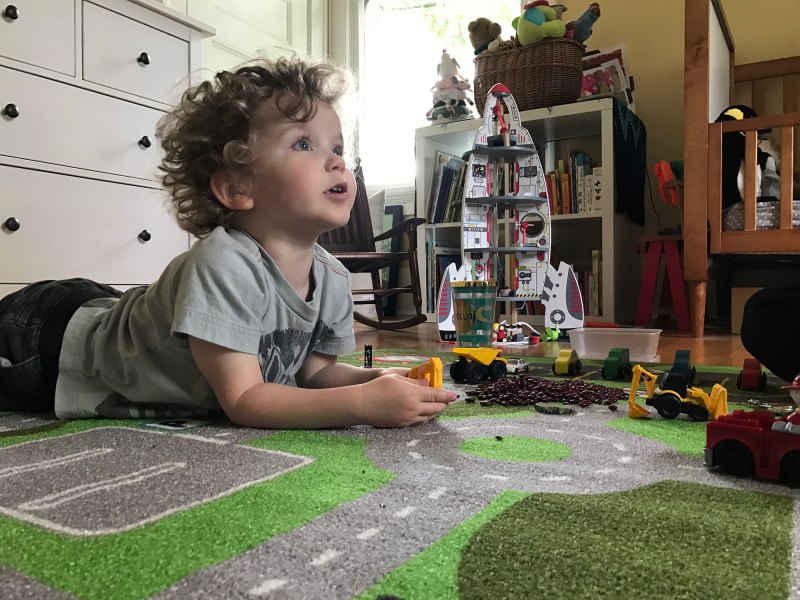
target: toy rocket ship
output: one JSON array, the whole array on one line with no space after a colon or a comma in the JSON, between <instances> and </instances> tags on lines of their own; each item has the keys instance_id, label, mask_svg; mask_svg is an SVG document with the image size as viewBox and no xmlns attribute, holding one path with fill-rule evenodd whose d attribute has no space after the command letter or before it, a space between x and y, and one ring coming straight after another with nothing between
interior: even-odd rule
<instances>
[{"instance_id":1,"label":"toy rocket ship","mask_svg":"<svg viewBox=\"0 0 800 600\"><path fill-rule=\"evenodd\" d=\"M483 124L477 133L467 164L462 216L462 265L458 270L452 263L444 273L440 285L438 306L438 322L441 340L456 340L450 282L498 279L498 256L512 254L512 278L506 277L506 286L514 290L508 300L540 300L545 308L545 327L566 329L583 326L583 303L579 286L571 266L562 262L556 270L550 263L551 237L551 223L545 178L537 150L529 133L522 125L518 109L513 97L504 85L496 84L489 90L483 116ZM506 208L514 220L513 240L510 245L498 247L497 205Z\"/></svg>"}]
</instances>

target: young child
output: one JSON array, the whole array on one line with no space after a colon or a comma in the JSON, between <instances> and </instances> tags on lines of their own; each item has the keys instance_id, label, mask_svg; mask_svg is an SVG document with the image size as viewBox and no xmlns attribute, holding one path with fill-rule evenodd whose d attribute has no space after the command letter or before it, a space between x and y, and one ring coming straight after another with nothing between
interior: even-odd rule
<instances>
[{"instance_id":1,"label":"young child","mask_svg":"<svg viewBox=\"0 0 800 600\"><path fill-rule=\"evenodd\" d=\"M355 350L349 272L315 242L321 233L347 224L355 196L355 181L343 158L344 141L336 106L347 88L345 73L327 64L311 65L297 58L281 58L222 73L186 91L179 106L160 123L158 135L166 152L161 167L181 227L199 238L189 251L173 259L156 283L122 293L85 279L36 283L0 300L0 410L51 412L64 419L100 416L161 418L224 414L238 425L271 428L315 428L368 424L381 427L407 426L433 419L456 395L407 378L407 369L367 369L336 363L336 356Z\"/></svg>"}]
</instances>

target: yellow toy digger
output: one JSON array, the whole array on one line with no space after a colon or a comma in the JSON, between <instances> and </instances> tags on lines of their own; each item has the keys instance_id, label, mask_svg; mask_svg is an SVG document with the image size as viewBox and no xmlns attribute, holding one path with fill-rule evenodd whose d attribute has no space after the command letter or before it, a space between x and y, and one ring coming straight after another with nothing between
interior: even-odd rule
<instances>
[{"instance_id":1,"label":"yellow toy digger","mask_svg":"<svg viewBox=\"0 0 800 600\"><path fill-rule=\"evenodd\" d=\"M727 390L718 383L713 386L710 396L700 388L687 386L685 377L678 373L672 372L664 373L657 387L656 376L636 364L633 369L633 376L628 400L629 418L642 418L649 415L649 411L634 402L641 378L645 378L646 404L655 408L664 419L674 419L685 412L693 421L715 420L720 416L728 413Z\"/></svg>"}]
</instances>

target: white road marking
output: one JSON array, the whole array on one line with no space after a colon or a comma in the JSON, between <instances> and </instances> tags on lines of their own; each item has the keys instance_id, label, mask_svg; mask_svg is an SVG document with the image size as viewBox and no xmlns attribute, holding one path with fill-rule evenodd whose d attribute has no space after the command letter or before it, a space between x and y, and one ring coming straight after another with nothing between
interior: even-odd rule
<instances>
[{"instance_id":1,"label":"white road marking","mask_svg":"<svg viewBox=\"0 0 800 600\"><path fill-rule=\"evenodd\" d=\"M418 445L420 441L419 439L413 439L406 443L407 446L410 447L414 447Z\"/></svg>"},{"instance_id":2,"label":"white road marking","mask_svg":"<svg viewBox=\"0 0 800 600\"><path fill-rule=\"evenodd\" d=\"M261 597L282 588L287 584L287 580L273 579L265 580L260 586L253 588L248 591L248 595L252 596Z\"/></svg>"},{"instance_id":3,"label":"white road marking","mask_svg":"<svg viewBox=\"0 0 800 600\"><path fill-rule=\"evenodd\" d=\"M220 445L226 445L230 443L224 440L216 439L211 437L207 437L193 434L185 433L174 433L176 437L209 443Z\"/></svg>"},{"instance_id":4,"label":"white road marking","mask_svg":"<svg viewBox=\"0 0 800 600\"><path fill-rule=\"evenodd\" d=\"M0 427L0 433L10 431L14 430L12 429L14 428L5 427Z\"/></svg>"},{"instance_id":5,"label":"white road marking","mask_svg":"<svg viewBox=\"0 0 800 600\"><path fill-rule=\"evenodd\" d=\"M602 475L609 474L615 472L615 469L611 468L606 468L595 471L596 474L604 474Z\"/></svg>"},{"instance_id":6,"label":"white road marking","mask_svg":"<svg viewBox=\"0 0 800 600\"><path fill-rule=\"evenodd\" d=\"M551 482L558 481L570 481L572 478L569 476L545 476L540 478L541 481Z\"/></svg>"},{"instance_id":7,"label":"white road marking","mask_svg":"<svg viewBox=\"0 0 800 600\"><path fill-rule=\"evenodd\" d=\"M428 496L429 499L431 499L435 500L440 498L447 490L448 489L444 487L441 487L434 489Z\"/></svg>"},{"instance_id":8,"label":"white road marking","mask_svg":"<svg viewBox=\"0 0 800 600\"><path fill-rule=\"evenodd\" d=\"M454 467L443 465L436 464L432 464L431 467L432 468L440 470L454 471Z\"/></svg>"},{"instance_id":9,"label":"white road marking","mask_svg":"<svg viewBox=\"0 0 800 600\"><path fill-rule=\"evenodd\" d=\"M689 465L679 465L678 468L681 469L690 470L703 471L707 470L706 467L693 466Z\"/></svg>"},{"instance_id":10,"label":"white road marking","mask_svg":"<svg viewBox=\"0 0 800 600\"><path fill-rule=\"evenodd\" d=\"M510 429L517 428L520 426L516 425L496 425L493 427L497 428L501 428Z\"/></svg>"},{"instance_id":11,"label":"white road marking","mask_svg":"<svg viewBox=\"0 0 800 600\"><path fill-rule=\"evenodd\" d=\"M356 535L356 538L360 540L366 540L378 534L382 530L379 528L370 528L363 531Z\"/></svg>"},{"instance_id":12,"label":"white road marking","mask_svg":"<svg viewBox=\"0 0 800 600\"><path fill-rule=\"evenodd\" d=\"M508 477L506 476L490 474L484 474L483 477L489 479L499 480L504 481L508 480Z\"/></svg>"},{"instance_id":13,"label":"white road marking","mask_svg":"<svg viewBox=\"0 0 800 600\"><path fill-rule=\"evenodd\" d=\"M415 460L418 460L422 458L422 456L420 453L416 452L410 452L408 453L411 458Z\"/></svg>"},{"instance_id":14,"label":"white road marking","mask_svg":"<svg viewBox=\"0 0 800 600\"><path fill-rule=\"evenodd\" d=\"M572 420L568 417L566 417L559 420L563 423L569 422Z\"/></svg>"},{"instance_id":15,"label":"white road marking","mask_svg":"<svg viewBox=\"0 0 800 600\"><path fill-rule=\"evenodd\" d=\"M457 431L464 431L471 430L475 428L474 426L464 426L462 427L456 428Z\"/></svg>"},{"instance_id":16,"label":"white road marking","mask_svg":"<svg viewBox=\"0 0 800 600\"><path fill-rule=\"evenodd\" d=\"M218 433L214 435L217 437L226 437L232 435L230 432L221 432L223 433Z\"/></svg>"},{"instance_id":17,"label":"white road marking","mask_svg":"<svg viewBox=\"0 0 800 600\"><path fill-rule=\"evenodd\" d=\"M556 429L545 429L546 432L558 433L562 433L563 431L564 430Z\"/></svg>"},{"instance_id":18,"label":"white road marking","mask_svg":"<svg viewBox=\"0 0 800 600\"><path fill-rule=\"evenodd\" d=\"M437 431L424 432L421 434L430 436L433 435L438 435L442 433L442 432L437 430Z\"/></svg>"},{"instance_id":19,"label":"white road marking","mask_svg":"<svg viewBox=\"0 0 800 600\"><path fill-rule=\"evenodd\" d=\"M341 552L333 549L329 549L324 552L311 561L311 564L315 566L321 566L327 563L341 555Z\"/></svg>"},{"instance_id":20,"label":"white road marking","mask_svg":"<svg viewBox=\"0 0 800 600\"><path fill-rule=\"evenodd\" d=\"M625 452L628 450L627 449L624 444L618 443L614 443L613 446L615 449L621 452Z\"/></svg>"},{"instance_id":21,"label":"white road marking","mask_svg":"<svg viewBox=\"0 0 800 600\"><path fill-rule=\"evenodd\" d=\"M187 467L185 462L174 462L156 465L120 476L87 484L76 486L20 504L18 508L25 511L44 510L56 507L76 499L96 493L136 484L147 479L175 471Z\"/></svg>"},{"instance_id":22,"label":"white road marking","mask_svg":"<svg viewBox=\"0 0 800 600\"><path fill-rule=\"evenodd\" d=\"M38 470L66 465L71 463L94 458L113 452L113 448L96 448L62 456L57 458L4 468L0 470L0 479L11 476Z\"/></svg>"},{"instance_id":23,"label":"white road marking","mask_svg":"<svg viewBox=\"0 0 800 600\"><path fill-rule=\"evenodd\" d=\"M412 513L416 511L416 506L406 506L406 507L395 513L394 512L394 516L398 518L405 518L412 514Z\"/></svg>"},{"instance_id":24,"label":"white road marking","mask_svg":"<svg viewBox=\"0 0 800 600\"><path fill-rule=\"evenodd\" d=\"M19 423L22 424L27 423L32 421L36 421L39 419L33 418L25 418L27 419L20 420Z\"/></svg>"},{"instance_id":25,"label":"white road marking","mask_svg":"<svg viewBox=\"0 0 800 600\"><path fill-rule=\"evenodd\" d=\"M606 438L602 437L591 435L584 434L583 437L587 439L591 439L600 441L604 441L605 439Z\"/></svg>"},{"instance_id":26,"label":"white road marking","mask_svg":"<svg viewBox=\"0 0 800 600\"><path fill-rule=\"evenodd\" d=\"M625 464L632 462L633 458L634 457L628 456L625 456L618 458L618 462Z\"/></svg>"}]
</instances>

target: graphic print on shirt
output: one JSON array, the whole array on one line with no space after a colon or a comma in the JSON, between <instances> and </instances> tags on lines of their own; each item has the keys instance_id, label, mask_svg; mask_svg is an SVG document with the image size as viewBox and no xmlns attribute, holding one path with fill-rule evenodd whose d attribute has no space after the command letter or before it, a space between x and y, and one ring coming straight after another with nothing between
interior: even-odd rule
<instances>
[{"instance_id":1,"label":"graphic print on shirt","mask_svg":"<svg viewBox=\"0 0 800 600\"><path fill-rule=\"evenodd\" d=\"M313 332L301 331L290 329L276 330L262 337L260 342L258 356L263 378L265 382L285 384L294 376L309 354L330 328L321 321L316 322Z\"/></svg>"}]
</instances>

